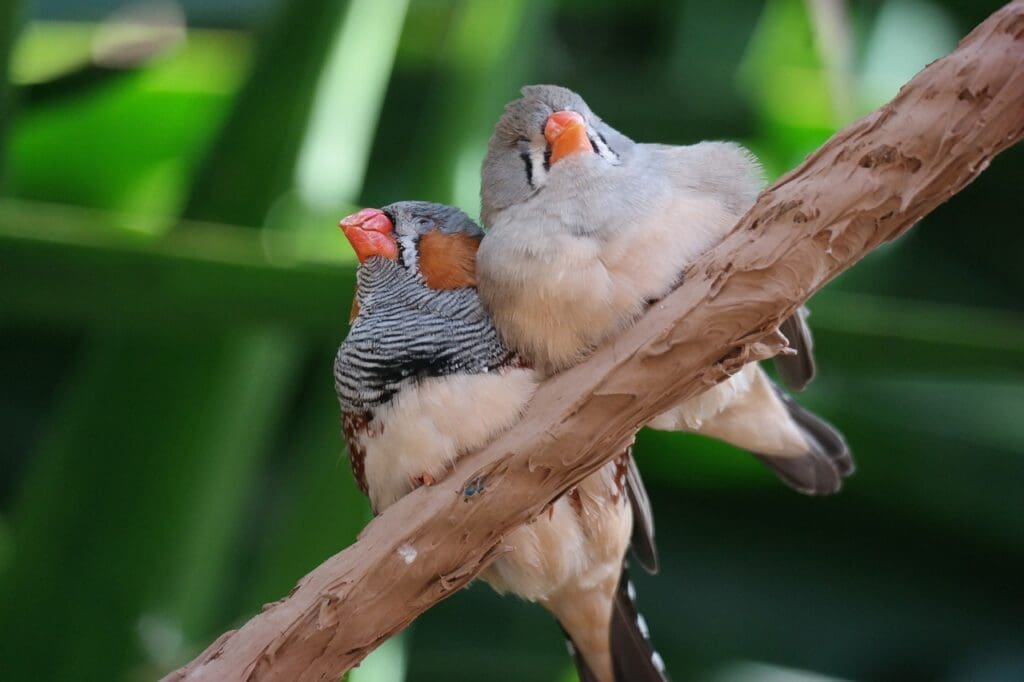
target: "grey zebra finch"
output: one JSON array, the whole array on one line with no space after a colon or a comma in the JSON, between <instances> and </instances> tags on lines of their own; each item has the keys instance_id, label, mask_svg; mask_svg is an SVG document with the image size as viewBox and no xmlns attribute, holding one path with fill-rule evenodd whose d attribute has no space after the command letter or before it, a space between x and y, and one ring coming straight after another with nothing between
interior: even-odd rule
<instances>
[{"instance_id":1,"label":"grey zebra finch","mask_svg":"<svg viewBox=\"0 0 1024 682\"><path fill-rule=\"evenodd\" d=\"M357 285L350 330L335 359L334 376L353 473L377 514L415 488L442 479L460 456L478 449L518 420L541 376L504 345L476 293L475 258L483 231L456 208L423 202L400 202L379 209L365 209L342 220L340 224L358 257ZM514 549L491 564L481 577L500 593L509 592L547 607L564 629L582 682L665 682L661 660L648 641L645 624L635 609L623 562L634 522L634 507L640 508L637 524L651 523L644 496L627 450L568 492L533 522L517 529L504 540ZM640 537L649 541L653 529L646 528Z\"/></svg>"},{"instance_id":2,"label":"grey zebra finch","mask_svg":"<svg viewBox=\"0 0 1024 682\"><path fill-rule=\"evenodd\" d=\"M638 144L603 122L576 93L562 87L543 85L523 88L522 97L507 106L492 135L482 170L482 219L487 232L478 257L479 292L505 343L547 374L575 364L599 344L631 325L650 303L663 297L678 284L690 264L727 234L753 202L762 185L761 169L752 155L737 144L709 141L689 146ZM656 417L648 426L658 429L695 432L718 438L753 453L791 487L808 494L834 494L855 466L840 432L804 409L769 379L757 363L750 363L730 379ZM802 309L781 326L796 354L775 358L780 377L794 390L801 390L814 376L811 335Z\"/></svg>"}]
</instances>

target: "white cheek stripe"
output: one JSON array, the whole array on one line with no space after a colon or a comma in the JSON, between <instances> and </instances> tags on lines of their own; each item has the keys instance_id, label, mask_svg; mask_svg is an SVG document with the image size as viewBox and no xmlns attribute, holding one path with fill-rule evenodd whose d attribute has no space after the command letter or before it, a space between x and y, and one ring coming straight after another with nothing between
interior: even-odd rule
<instances>
[{"instance_id":1,"label":"white cheek stripe","mask_svg":"<svg viewBox=\"0 0 1024 682\"><path fill-rule=\"evenodd\" d=\"M620 158L615 154L605 142L601 136L592 130L588 130L588 133L593 143L597 148L600 156L614 165L620 165Z\"/></svg>"},{"instance_id":2,"label":"white cheek stripe","mask_svg":"<svg viewBox=\"0 0 1024 682\"><path fill-rule=\"evenodd\" d=\"M418 262L417 235L404 235L399 238L402 248L402 253L403 265L411 271L418 272Z\"/></svg>"},{"instance_id":3,"label":"white cheek stripe","mask_svg":"<svg viewBox=\"0 0 1024 682\"><path fill-rule=\"evenodd\" d=\"M531 183L534 189L542 186L546 180L548 171L545 167L545 158L546 148L539 148L535 146L530 149L529 158L531 169Z\"/></svg>"}]
</instances>

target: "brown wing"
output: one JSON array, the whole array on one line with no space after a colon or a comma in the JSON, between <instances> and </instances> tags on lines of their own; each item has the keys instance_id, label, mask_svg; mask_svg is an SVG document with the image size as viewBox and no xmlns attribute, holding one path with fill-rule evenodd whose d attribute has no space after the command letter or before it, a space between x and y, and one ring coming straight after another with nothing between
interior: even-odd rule
<instances>
[{"instance_id":1,"label":"brown wing","mask_svg":"<svg viewBox=\"0 0 1024 682\"><path fill-rule=\"evenodd\" d=\"M780 378L787 387L795 391L801 391L815 377L816 369L813 354L813 340L810 329L806 321L810 311L802 305L794 314L782 323L780 330L787 339L791 347L796 350L796 355L780 355L775 357L774 362Z\"/></svg>"},{"instance_id":2,"label":"brown wing","mask_svg":"<svg viewBox=\"0 0 1024 682\"><path fill-rule=\"evenodd\" d=\"M365 412L356 412L350 413L342 412L342 432L346 441L352 472L358 486L363 493L368 496L368 487L365 476L365 449L362 443L363 437L368 433L371 416Z\"/></svg>"}]
</instances>

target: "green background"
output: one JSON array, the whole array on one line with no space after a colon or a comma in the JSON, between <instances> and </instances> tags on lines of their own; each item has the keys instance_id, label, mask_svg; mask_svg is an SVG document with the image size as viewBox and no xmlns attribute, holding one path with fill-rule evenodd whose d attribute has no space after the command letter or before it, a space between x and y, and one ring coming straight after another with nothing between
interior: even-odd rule
<instances>
[{"instance_id":1,"label":"green background","mask_svg":"<svg viewBox=\"0 0 1024 682\"><path fill-rule=\"evenodd\" d=\"M299 577L352 540L369 515L347 469L332 386L331 358L345 331L355 262L335 222L355 208L409 198L455 203L476 216L479 165L492 124L523 83L552 82L575 88L609 123L638 140L683 143L712 138L738 139L759 153L772 178L792 167L841 125L881 104L926 63L946 53L1000 3L962 0L852 1L835 17L802 0L638 1L283 0L165 3L146 12L111 0L0 0L0 64L11 76L0 90L0 680L148 680L186 662L217 635L286 593ZM636 575L641 609L675 680L792 682L830 678L889 681L1010 682L1024 679L1024 234L1020 209L1024 149L1002 154L980 178L898 242L881 248L811 301L821 375L800 399L842 429L860 469L834 499L803 499L743 453L701 438L643 432L637 450L656 509L663 570L658 577ZM572 680L558 626L540 609L476 586L436 607L351 676L357 680ZM132 17L149 16L149 30L131 29Z\"/></svg>"}]
</instances>

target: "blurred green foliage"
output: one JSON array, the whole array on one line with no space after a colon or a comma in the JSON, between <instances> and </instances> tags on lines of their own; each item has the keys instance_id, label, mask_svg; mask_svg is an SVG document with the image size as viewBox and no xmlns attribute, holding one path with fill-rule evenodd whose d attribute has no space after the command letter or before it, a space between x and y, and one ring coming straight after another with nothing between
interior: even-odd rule
<instances>
[{"instance_id":1,"label":"blurred green foliage","mask_svg":"<svg viewBox=\"0 0 1024 682\"><path fill-rule=\"evenodd\" d=\"M128 27L125 11L99 22L118 2L41 1L28 8L0 0L0 66L12 75L0 88L0 149L5 150L0 208L0 558L0 679L152 679L190 658L217 635L286 593L300 576L351 541L369 516L343 456L330 370L333 350L344 334L355 263L332 223L355 207L412 198L452 202L476 214L479 164L491 125L522 83L556 81L580 91L605 119L636 139L683 143L709 138L736 138L756 150L772 176L791 168L850 117L870 110L1000 4L996 2L893 0L853 3L831 20L800 0L587 1L373 0L230 3L215 12L201 2L183 2L185 13L150 11L148 30ZM997 682L1024 679L1024 314L1023 240L1016 206L1024 154L1017 148L898 243L886 245L812 301L821 378L800 398L846 432L861 469L836 499L801 499L738 451L695 437L643 432L637 449L654 501L663 555L662 576L637 576L642 608L674 678L724 682L809 679L798 670L845 679ZM572 680L557 628L541 609L474 587L437 607L352 675L359 680Z\"/></svg>"}]
</instances>

